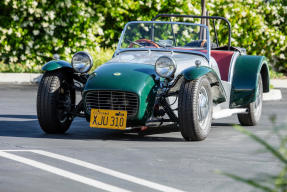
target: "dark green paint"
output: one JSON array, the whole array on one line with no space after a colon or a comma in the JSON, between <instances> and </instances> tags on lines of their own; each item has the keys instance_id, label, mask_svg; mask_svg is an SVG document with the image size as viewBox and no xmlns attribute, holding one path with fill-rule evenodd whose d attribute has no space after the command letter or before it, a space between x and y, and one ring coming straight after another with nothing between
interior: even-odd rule
<instances>
[{"instance_id":1,"label":"dark green paint","mask_svg":"<svg viewBox=\"0 0 287 192\"><path fill-rule=\"evenodd\" d=\"M153 107L157 90L157 86L155 83L154 78L156 75L154 70L154 66L150 65L143 64L129 63L106 63L97 68L91 75L86 84L84 90L84 96L88 91L93 90L115 90L131 92L136 93L139 97L139 108L137 116L135 120L144 123L146 119L150 116L153 110L151 108ZM118 76L113 75L115 73L122 73Z\"/></svg>"},{"instance_id":2,"label":"dark green paint","mask_svg":"<svg viewBox=\"0 0 287 192\"><path fill-rule=\"evenodd\" d=\"M70 63L66 61L60 60L54 60L50 61L43 66L42 69L44 71L51 71L62 68L68 68L73 69Z\"/></svg>"},{"instance_id":3,"label":"dark green paint","mask_svg":"<svg viewBox=\"0 0 287 192\"><path fill-rule=\"evenodd\" d=\"M185 79L190 80L195 80L211 72L214 72L213 69L210 68L205 66L200 66L198 67L194 66L189 68L188 68L183 71L182 74L184 75Z\"/></svg>"},{"instance_id":4,"label":"dark green paint","mask_svg":"<svg viewBox=\"0 0 287 192\"><path fill-rule=\"evenodd\" d=\"M234 67L234 72L232 82L231 94L230 99L230 108L246 107L248 104L255 101L255 98L258 81L258 76L260 73L263 65L268 68L266 59L262 56L261 56L242 55L238 57ZM266 80L264 81L263 79L264 86L263 84L264 87L268 86L269 88L269 72L262 74L264 76L261 78ZM269 90L270 89L266 88L265 87L264 92L268 92Z\"/></svg>"},{"instance_id":5,"label":"dark green paint","mask_svg":"<svg viewBox=\"0 0 287 192\"><path fill-rule=\"evenodd\" d=\"M212 78L210 79L215 79L219 86L220 94L215 97L217 98L212 101L217 104L227 101L226 100L226 95L222 84L220 79L216 73L212 68L205 66L194 66L184 70L182 73L185 79L190 81L195 80L203 76L207 76ZM211 82L214 83L216 82Z\"/></svg>"}]
</instances>

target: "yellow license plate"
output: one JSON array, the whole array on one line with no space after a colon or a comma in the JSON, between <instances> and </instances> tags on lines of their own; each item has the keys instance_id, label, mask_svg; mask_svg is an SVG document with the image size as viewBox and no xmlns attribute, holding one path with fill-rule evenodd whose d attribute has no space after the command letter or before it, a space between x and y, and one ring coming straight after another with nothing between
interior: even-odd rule
<instances>
[{"instance_id":1,"label":"yellow license plate","mask_svg":"<svg viewBox=\"0 0 287 192\"><path fill-rule=\"evenodd\" d=\"M93 109L91 109L90 127L96 128L100 128L117 129L124 130L126 127L127 115L127 111L115 110L94 109Z\"/></svg>"}]
</instances>

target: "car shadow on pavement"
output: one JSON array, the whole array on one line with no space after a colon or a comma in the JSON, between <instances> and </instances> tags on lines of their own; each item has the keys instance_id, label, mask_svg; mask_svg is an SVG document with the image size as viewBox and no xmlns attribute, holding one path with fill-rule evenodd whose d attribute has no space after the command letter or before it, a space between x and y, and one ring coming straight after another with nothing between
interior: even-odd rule
<instances>
[{"instance_id":1,"label":"car shadow on pavement","mask_svg":"<svg viewBox=\"0 0 287 192\"><path fill-rule=\"evenodd\" d=\"M179 137L170 137L170 135L164 136L156 136L155 134L178 132L178 129L175 127L165 127L149 129L145 131L141 134L125 131L104 129L100 129L90 128L88 123L83 119L76 118L71 127L66 134L45 134L41 129L38 123L37 116L35 115L20 115L0 114L0 136L16 137L39 138L61 139L78 140L107 140L130 141L157 142L157 141L166 142L184 142L179 132Z\"/></svg>"},{"instance_id":2,"label":"car shadow on pavement","mask_svg":"<svg viewBox=\"0 0 287 192\"><path fill-rule=\"evenodd\" d=\"M228 127L232 126L231 127L236 125L240 125L239 124L231 123L212 123L212 128L221 127L230 126Z\"/></svg>"},{"instance_id":3,"label":"car shadow on pavement","mask_svg":"<svg viewBox=\"0 0 287 192\"><path fill-rule=\"evenodd\" d=\"M35 115L0 115L0 118L11 118L26 119L37 119L37 116Z\"/></svg>"}]
</instances>

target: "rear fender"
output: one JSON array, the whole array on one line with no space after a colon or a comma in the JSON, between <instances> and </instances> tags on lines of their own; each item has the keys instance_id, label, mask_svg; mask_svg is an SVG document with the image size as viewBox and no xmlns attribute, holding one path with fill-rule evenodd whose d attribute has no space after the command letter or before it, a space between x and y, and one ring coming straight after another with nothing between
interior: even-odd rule
<instances>
[{"instance_id":1,"label":"rear fender","mask_svg":"<svg viewBox=\"0 0 287 192\"><path fill-rule=\"evenodd\" d=\"M221 103L226 101L226 94L224 90L223 86L220 79L216 73L212 68L206 66L202 66L196 67L198 66L194 66L189 68L188 68L183 71L182 74L184 77L186 81L192 81L198 79L203 76L206 76L208 79L210 83L212 90L213 102L217 104Z\"/></svg>"},{"instance_id":2,"label":"rear fender","mask_svg":"<svg viewBox=\"0 0 287 192\"><path fill-rule=\"evenodd\" d=\"M247 107L248 104L255 101L257 87L258 83L258 78L260 74L263 82L263 92L269 92L269 73L267 59L263 56L242 55L238 57L234 67L230 100L230 108L236 108Z\"/></svg>"},{"instance_id":3,"label":"rear fender","mask_svg":"<svg viewBox=\"0 0 287 192\"><path fill-rule=\"evenodd\" d=\"M53 60L51 61L50 61L43 66L42 69L44 71L52 71L63 68L64 69L68 69L73 70L73 68L69 62L61 60Z\"/></svg>"}]
</instances>

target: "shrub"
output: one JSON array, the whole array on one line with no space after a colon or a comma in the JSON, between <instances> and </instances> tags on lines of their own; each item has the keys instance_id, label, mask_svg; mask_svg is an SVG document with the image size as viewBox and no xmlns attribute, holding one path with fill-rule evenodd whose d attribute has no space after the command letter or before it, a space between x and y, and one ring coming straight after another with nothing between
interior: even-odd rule
<instances>
[{"instance_id":1,"label":"shrub","mask_svg":"<svg viewBox=\"0 0 287 192\"><path fill-rule=\"evenodd\" d=\"M208 0L207 7L210 15L223 16L230 20L232 28L232 45L246 48L248 54L255 55L263 55L267 57L271 64L278 71L287 72L287 1L285 0L238 0ZM106 1L102 4L100 3L98 10L105 18L105 22L103 26L104 36L105 41L100 44L103 46L111 46L116 43L125 24L130 21L137 20L150 20L158 14L163 13L188 14L200 15L200 0L186 1L178 1L172 0L168 1L160 0L138 1L123 0L117 0L113 1ZM220 31L219 36L220 41L227 44L227 28L223 25L217 25L217 30Z\"/></svg>"},{"instance_id":2,"label":"shrub","mask_svg":"<svg viewBox=\"0 0 287 192\"><path fill-rule=\"evenodd\" d=\"M79 50L86 50L99 51L100 47L115 48L115 45L125 24L129 21L138 20L150 20L155 16L160 13L189 14L200 15L200 0L191 0L187 1L179 0L141 0L137 1L129 0L100 0L96 1L82 0L57 0L53 1L43 0L5 0L0 2L0 62L11 65L7 68L14 69L14 65L23 66L24 71L32 71L39 70L42 65L53 57L51 56L56 53L60 55L62 59L67 59L74 53ZM246 48L249 54L265 55L273 66L278 70L287 72L287 64L286 60L287 56L287 0L258 0L254 1L250 0L208 0L207 7L209 11L209 15L214 15L225 16L231 21L233 34L232 45ZM224 27L217 25L220 40L225 41L227 31Z\"/></svg>"},{"instance_id":3,"label":"shrub","mask_svg":"<svg viewBox=\"0 0 287 192\"><path fill-rule=\"evenodd\" d=\"M115 50L114 49L106 48L102 48L97 51L92 50L94 49L88 50L88 51L91 55L93 58L94 64L92 69L90 70L93 71L97 67L111 59L113 55Z\"/></svg>"},{"instance_id":4,"label":"shrub","mask_svg":"<svg viewBox=\"0 0 287 192\"><path fill-rule=\"evenodd\" d=\"M238 0L234 1L228 0L209 0L208 7L211 15L225 16L231 22L233 39L232 40L233 46L238 46L246 48L248 54L255 55L263 55L268 58L272 66L276 67L277 70L287 72L287 24L287 0L254 0L256 1L248 0ZM223 32L218 35L224 34Z\"/></svg>"},{"instance_id":5,"label":"shrub","mask_svg":"<svg viewBox=\"0 0 287 192\"><path fill-rule=\"evenodd\" d=\"M115 50L110 48L101 48L97 50L93 49L89 49L87 50L91 55L93 58L94 64L92 69L90 70L92 71L97 67L102 64L106 62L110 59L111 59L113 55ZM39 68L35 68L32 70L24 65L19 64L21 63L11 64L5 64L2 62L0 62L0 72L19 72L17 73L27 72L40 73L41 71L41 65L39 65ZM68 61L71 61L71 56L72 56L71 54L64 58Z\"/></svg>"},{"instance_id":6,"label":"shrub","mask_svg":"<svg viewBox=\"0 0 287 192\"><path fill-rule=\"evenodd\" d=\"M87 0L80 0L51 1L43 0L39 1L27 0L6 0L0 2L0 57L2 62L10 65L14 65L19 63L24 66L29 71L37 71L46 62L51 59L53 54L60 54L62 59L67 59L65 58L78 50L89 48L99 49L100 35L103 34L101 26L103 18L99 17L94 9L94 4Z\"/></svg>"},{"instance_id":7,"label":"shrub","mask_svg":"<svg viewBox=\"0 0 287 192\"><path fill-rule=\"evenodd\" d=\"M188 13L199 14L198 4L196 8L189 2L177 2L176 0L166 1L162 0L142 1L120 0L110 1L112 0L95 2L87 0L59 0L53 1L41 0L37 1L29 0L6 0L0 2L0 61L0 71L38 72L43 64L51 59L54 54L59 54L62 59L70 60L71 55L79 50L90 50L94 55L100 52L99 42L102 47L114 47L119 37L121 31L125 23L132 20L144 19L150 19L159 12L167 12L182 13ZM111 55L110 48L107 53Z\"/></svg>"}]
</instances>

